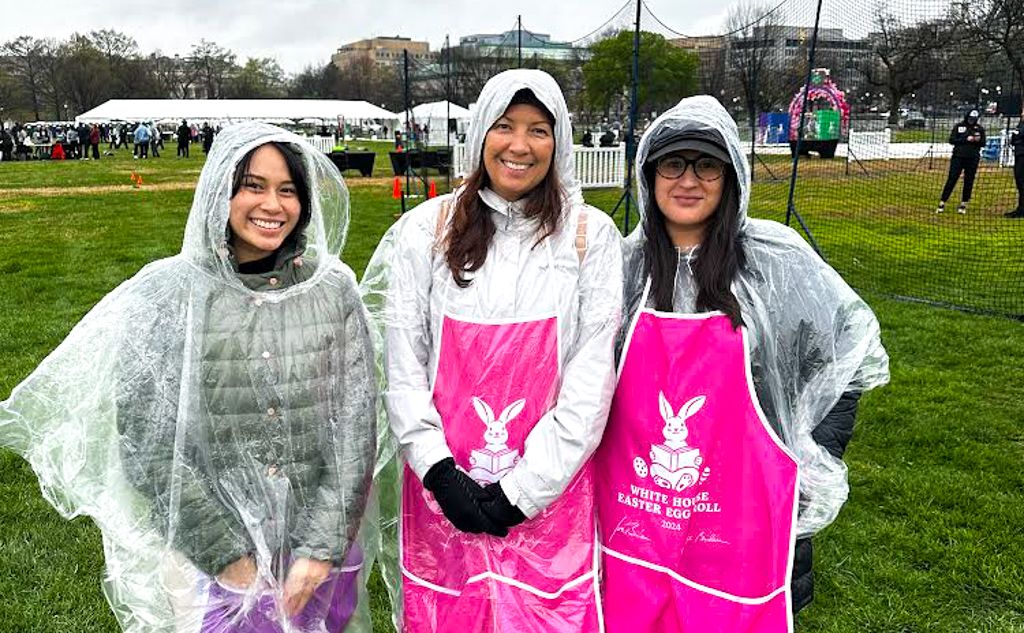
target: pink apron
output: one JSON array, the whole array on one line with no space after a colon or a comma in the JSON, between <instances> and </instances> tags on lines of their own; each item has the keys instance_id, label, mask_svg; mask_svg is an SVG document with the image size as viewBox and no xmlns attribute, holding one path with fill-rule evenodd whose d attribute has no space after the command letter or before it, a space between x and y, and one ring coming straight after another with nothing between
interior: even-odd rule
<instances>
[{"instance_id":1,"label":"pink apron","mask_svg":"<svg viewBox=\"0 0 1024 633\"><path fill-rule=\"evenodd\" d=\"M403 476L400 536L403 582L403 632L408 633L447 631L470 633L483 632L545 633L597 631L600 611L597 601L593 477L588 463L556 502L537 516L510 530L505 539L459 532L446 520L430 494L407 465ZM558 318L554 315L524 320L472 320L444 315L432 397L443 421L446 439L458 466L483 485L501 480L521 458L529 432L556 403L560 384Z\"/></svg>"},{"instance_id":2,"label":"pink apron","mask_svg":"<svg viewBox=\"0 0 1024 633\"><path fill-rule=\"evenodd\" d=\"M768 424L754 394L745 329L733 330L729 318L719 313L684 315L641 309L632 323L620 364L620 374L605 435L595 457L595 467L601 474L596 489L602 549L604 617L609 633L677 632L792 633L790 581L797 511L798 472L796 460Z\"/></svg>"}]
</instances>

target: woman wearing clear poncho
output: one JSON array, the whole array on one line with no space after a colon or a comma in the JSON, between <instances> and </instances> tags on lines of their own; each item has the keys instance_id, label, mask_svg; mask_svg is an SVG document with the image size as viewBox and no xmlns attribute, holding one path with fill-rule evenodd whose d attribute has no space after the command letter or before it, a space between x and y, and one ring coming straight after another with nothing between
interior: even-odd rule
<instances>
[{"instance_id":1,"label":"woman wearing clear poncho","mask_svg":"<svg viewBox=\"0 0 1024 633\"><path fill-rule=\"evenodd\" d=\"M640 141L637 162L641 224L624 245L624 282L628 323L619 359L619 379L605 436L594 461L601 474L597 490L603 561L605 620L608 631L669 633L696 630L768 633L793 631L793 614L811 599L811 535L832 522L847 497L846 469L841 458L851 434L859 394L888 381L888 361L873 312L793 230L774 222L747 218L751 178L733 120L714 98L703 96L685 99L656 120Z\"/></svg>"},{"instance_id":2,"label":"woman wearing clear poncho","mask_svg":"<svg viewBox=\"0 0 1024 633\"><path fill-rule=\"evenodd\" d=\"M364 298L383 339L386 375L385 406L401 457L397 465L399 521L385 525L385 552L398 560L382 558L400 631L532 632L597 631L599 626L592 468L588 461L602 434L614 382L613 347L621 316L621 239L608 216L584 204L573 166L571 130L565 101L554 79L539 70L512 70L491 78L479 96L467 140L468 163L475 169L454 194L427 201L403 217L384 237L362 279Z\"/></svg>"},{"instance_id":3,"label":"woman wearing clear poncho","mask_svg":"<svg viewBox=\"0 0 1024 633\"><path fill-rule=\"evenodd\" d=\"M200 177L180 254L150 264L99 302L0 408L0 442L22 454L36 471L44 494L64 516L89 515L103 532L107 569L104 590L125 632L284 633L370 629L359 534L367 507L375 450L375 376L367 320L351 270L339 260L348 224L348 193L334 166L297 136L266 124L240 124L219 134Z\"/></svg>"}]
</instances>

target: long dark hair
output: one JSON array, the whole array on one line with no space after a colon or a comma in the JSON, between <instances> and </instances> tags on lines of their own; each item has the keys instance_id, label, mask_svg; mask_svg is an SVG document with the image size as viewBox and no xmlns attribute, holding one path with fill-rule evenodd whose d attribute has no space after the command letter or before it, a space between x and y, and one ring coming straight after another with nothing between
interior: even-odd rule
<instances>
[{"instance_id":1,"label":"long dark hair","mask_svg":"<svg viewBox=\"0 0 1024 633\"><path fill-rule=\"evenodd\" d=\"M730 165L723 176L725 180L719 205L710 219L702 242L697 250L692 268L697 288L696 309L700 311L719 310L728 316L734 328L738 328L743 322L739 303L731 289L731 284L747 260L738 231L739 213L739 189L735 172ZM656 310L672 312L672 304L678 253L668 234L664 216L657 205L654 195L654 164L645 166L643 174L648 185L647 213L644 224L645 240L644 253L644 267L651 280L651 292Z\"/></svg>"},{"instance_id":2,"label":"long dark hair","mask_svg":"<svg viewBox=\"0 0 1024 633\"><path fill-rule=\"evenodd\" d=\"M490 211L477 194L480 190L490 185L490 180L482 161L484 151L481 147L481 163L465 181L452 214L451 228L445 240L445 254L447 265L457 285L461 288L468 287L472 281L464 277L465 272L474 272L483 266L489 246L496 230ZM562 207L563 197L554 160L543 180L525 196L524 217L537 220L539 236L535 245L541 242L557 230ZM530 89L521 89L515 93L507 107L520 104L532 105L544 113L553 128L555 123L554 116Z\"/></svg>"},{"instance_id":3,"label":"long dark hair","mask_svg":"<svg viewBox=\"0 0 1024 633\"><path fill-rule=\"evenodd\" d=\"M300 219L292 231L282 243L282 246L294 244L304 232L311 218L311 198L308 171L304 162L301 150L288 143L273 141L252 148L246 153L236 166L232 179L231 198L235 196L241 188L252 159L257 150L268 145L275 147L283 157L290 177L296 189L296 194L300 204ZM227 228L229 241L233 238L230 223Z\"/></svg>"}]
</instances>

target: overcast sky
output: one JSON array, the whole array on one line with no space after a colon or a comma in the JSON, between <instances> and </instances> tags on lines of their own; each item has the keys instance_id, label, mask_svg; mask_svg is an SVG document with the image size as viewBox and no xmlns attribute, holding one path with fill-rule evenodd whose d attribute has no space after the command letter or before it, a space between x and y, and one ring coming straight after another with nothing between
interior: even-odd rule
<instances>
[{"instance_id":1,"label":"overcast sky","mask_svg":"<svg viewBox=\"0 0 1024 633\"><path fill-rule=\"evenodd\" d=\"M133 35L144 54L158 49L167 54L185 54L202 38L233 50L242 62L247 57L275 57L287 72L294 73L309 64L326 63L334 51L343 43L379 35L399 35L430 42L432 50L440 49L447 33L455 46L460 36L476 33L498 33L514 27L517 15L522 15L524 29L544 33L559 41L577 39L600 27L621 8L626 0L518 0L510 3L479 0L134 0L0 0L7 17L0 21L0 43L21 35L66 39L71 33L110 28ZM645 0L651 12L673 29L690 35L720 31L729 6L740 0ZM8 6L23 5L31 10L11 10Z\"/></svg>"},{"instance_id":2,"label":"overcast sky","mask_svg":"<svg viewBox=\"0 0 1024 633\"><path fill-rule=\"evenodd\" d=\"M489 0L116 0L0 0L6 18L0 21L0 43L22 35L65 39L73 33L109 28L133 35L143 53L187 54L193 44L205 39L234 51L242 63L246 57L275 57L287 73L296 73L309 64L324 64L341 44L380 35L397 35L430 42L432 51L442 47L446 33L455 46L460 36L478 33L499 33L515 27L517 15L522 15L523 29L550 34L555 41L571 41L592 33L621 10L627 0L518 0L507 2ZM672 37L672 30L691 35L722 33L730 7L743 2L771 6L781 4L780 15L786 24L813 25L816 0L646 0L642 28ZM822 26L843 28L846 37L862 37L870 27L872 0L857 2L825 2ZM885 0L887 9L915 15L918 19L945 10L951 0ZM618 23L628 26L633 20L633 8L624 10Z\"/></svg>"}]
</instances>

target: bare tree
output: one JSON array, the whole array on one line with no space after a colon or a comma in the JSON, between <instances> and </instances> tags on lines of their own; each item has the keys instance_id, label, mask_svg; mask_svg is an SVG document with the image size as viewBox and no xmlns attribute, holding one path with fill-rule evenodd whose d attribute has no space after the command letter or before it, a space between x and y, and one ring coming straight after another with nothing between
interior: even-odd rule
<instances>
[{"instance_id":1,"label":"bare tree","mask_svg":"<svg viewBox=\"0 0 1024 633\"><path fill-rule=\"evenodd\" d=\"M334 99L363 100L398 111L404 108L402 81L399 70L392 65L380 65L368 56L357 56L340 68L335 67L328 75L329 92Z\"/></svg>"},{"instance_id":2,"label":"bare tree","mask_svg":"<svg viewBox=\"0 0 1024 633\"><path fill-rule=\"evenodd\" d=\"M27 97L29 104L29 109L34 113L36 120L41 119L44 106L44 84L45 80L44 65L44 58L49 52L47 43L43 40L27 36L21 36L4 44L0 51L4 58L6 70Z\"/></svg>"},{"instance_id":3,"label":"bare tree","mask_svg":"<svg viewBox=\"0 0 1024 633\"><path fill-rule=\"evenodd\" d=\"M59 78L65 89L68 102L74 112L81 113L94 107L111 97L114 78L109 65L101 53L86 36L75 34L61 47Z\"/></svg>"},{"instance_id":4,"label":"bare tree","mask_svg":"<svg viewBox=\"0 0 1024 633\"><path fill-rule=\"evenodd\" d=\"M285 75L277 61L272 58L249 58L244 66L231 78L226 89L226 96L230 98L275 98L283 96L285 89Z\"/></svg>"},{"instance_id":5,"label":"bare tree","mask_svg":"<svg viewBox=\"0 0 1024 633\"><path fill-rule=\"evenodd\" d=\"M206 98L214 99L223 97L228 82L237 73L236 57L234 53L206 40L201 40L200 43L192 46L190 61L198 85L204 89Z\"/></svg>"},{"instance_id":6,"label":"bare tree","mask_svg":"<svg viewBox=\"0 0 1024 633\"><path fill-rule=\"evenodd\" d=\"M698 74L702 93L720 97L726 86L726 51L723 45L722 38L713 38L719 41L706 46L697 45L696 50L699 61L699 70ZM710 41L712 38L704 38Z\"/></svg>"},{"instance_id":7,"label":"bare tree","mask_svg":"<svg viewBox=\"0 0 1024 633\"><path fill-rule=\"evenodd\" d=\"M968 38L980 44L989 46L1004 56L1020 82L1024 83L1024 0L977 0L973 2L960 2L956 4L953 14L953 22L962 25Z\"/></svg>"},{"instance_id":8,"label":"bare tree","mask_svg":"<svg viewBox=\"0 0 1024 633\"><path fill-rule=\"evenodd\" d=\"M858 70L862 73L866 83L874 89L881 89L889 105L889 124L898 123L899 108L904 97L942 79L950 68L942 60L956 45L956 34L947 23L937 20L907 25L881 3L877 3L875 13L875 24L878 30L868 35L874 55L863 63Z\"/></svg>"},{"instance_id":9,"label":"bare tree","mask_svg":"<svg viewBox=\"0 0 1024 633\"><path fill-rule=\"evenodd\" d=\"M106 63L111 83L109 92L111 97L117 98L131 96L132 85L127 79L132 73L127 67L140 58L138 45L135 39L128 35L111 29L103 29L90 32L88 38L94 48L99 51Z\"/></svg>"},{"instance_id":10,"label":"bare tree","mask_svg":"<svg viewBox=\"0 0 1024 633\"><path fill-rule=\"evenodd\" d=\"M171 57L163 55L159 50L145 58L145 63L148 73L162 98L172 98L183 99L191 97L191 91L197 80L197 75L190 61L175 55Z\"/></svg>"},{"instance_id":11,"label":"bare tree","mask_svg":"<svg viewBox=\"0 0 1024 633\"><path fill-rule=\"evenodd\" d=\"M324 65L308 65L290 80L288 88L288 96L294 98L309 98L328 99L333 97L330 90L330 78L337 69L332 62Z\"/></svg>"},{"instance_id":12,"label":"bare tree","mask_svg":"<svg viewBox=\"0 0 1024 633\"><path fill-rule=\"evenodd\" d=\"M776 40L781 34L780 19L769 5L744 1L730 9L726 22L727 40L726 65L740 89L747 112L751 129L756 128L758 112L770 109L776 105L780 98L777 77L785 62L776 49Z\"/></svg>"},{"instance_id":13,"label":"bare tree","mask_svg":"<svg viewBox=\"0 0 1024 633\"><path fill-rule=\"evenodd\" d=\"M454 101L461 103L475 102L483 86L491 76L517 65L516 50L513 46L500 46L488 47L459 46L451 48Z\"/></svg>"}]
</instances>

